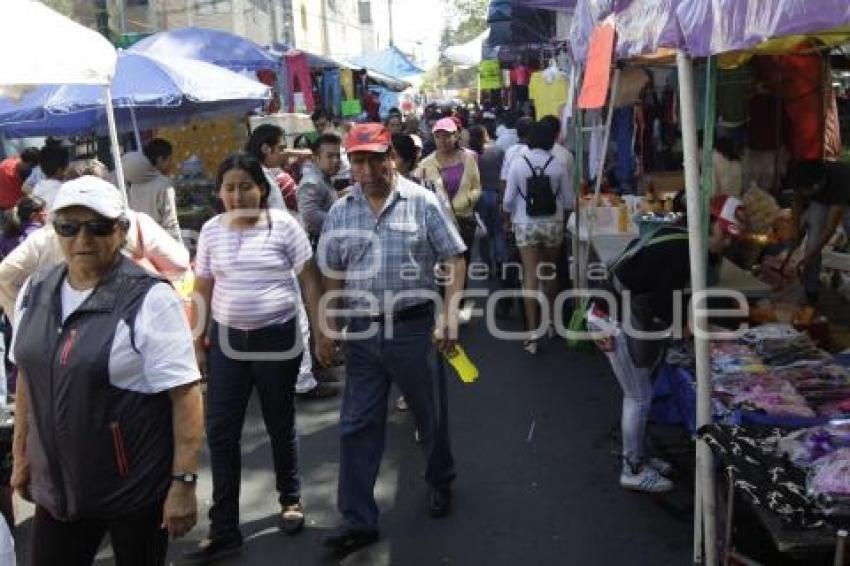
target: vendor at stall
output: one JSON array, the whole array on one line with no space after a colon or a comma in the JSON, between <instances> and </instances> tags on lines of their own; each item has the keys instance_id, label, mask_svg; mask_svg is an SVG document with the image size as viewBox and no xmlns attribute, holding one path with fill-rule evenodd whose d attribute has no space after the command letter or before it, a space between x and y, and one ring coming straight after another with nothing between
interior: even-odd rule
<instances>
[{"instance_id":1,"label":"vendor at stall","mask_svg":"<svg viewBox=\"0 0 850 566\"><path fill-rule=\"evenodd\" d=\"M634 331L661 332L668 336L678 332L674 324L681 323L687 310L681 308L682 320L676 320L677 298L683 298L690 279L689 245L687 231L678 225L660 228L651 235L634 240L610 269L610 278L619 303L616 312L609 312L609 305L597 300L591 306L587 315L588 329L592 332L599 348L607 356L624 395L621 421L623 446L620 485L626 489L651 493L664 493L673 489L673 483L667 477L672 467L663 460L648 457L645 447L645 432L653 394L652 378L665 351L669 338L650 340L637 338ZM742 202L732 196L720 194L712 199L710 209L711 224L708 241L709 263L719 264L720 255L743 230L737 214ZM629 324L624 324L616 317L626 311L630 316ZM623 303L628 300L628 309Z\"/></svg>"},{"instance_id":2,"label":"vendor at stall","mask_svg":"<svg viewBox=\"0 0 850 566\"><path fill-rule=\"evenodd\" d=\"M834 236L839 224L843 222L845 234L850 234L850 217L846 214L850 199L850 164L834 162L806 161L797 164L790 169L788 176L788 184L794 189L793 218L793 225L797 232L793 248L789 251L787 258L791 257L798 246L805 240L805 254L797 266L797 271L802 280L808 303L812 305L817 303L820 287L820 278L822 251ZM781 272L785 273L785 264Z\"/></svg>"}]
</instances>

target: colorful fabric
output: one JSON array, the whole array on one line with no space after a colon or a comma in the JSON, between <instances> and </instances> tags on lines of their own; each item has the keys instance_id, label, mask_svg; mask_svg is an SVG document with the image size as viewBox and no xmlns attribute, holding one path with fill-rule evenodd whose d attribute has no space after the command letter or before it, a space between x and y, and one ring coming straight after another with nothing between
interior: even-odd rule
<instances>
[{"instance_id":1,"label":"colorful fabric","mask_svg":"<svg viewBox=\"0 0 850 566\"><path fill-rule=\"evenodd\" d=\"M353 71L350 69L340 69L340 82L343 93L344 100L351 100L356 98L356 93L354 83Z\"/></svg>"},{"instance_id":2,"label":"colorful fabric","mask_svg":"<svg viewBox=\"0 0 850 566\"><path fill-rule=\"evenodd\" d=\"M315 101L313 95L312 81L307 58L304 53L296 53L294 54L285 55L285 63L287 75L287 82L288 90L286 94L286 104L289 112L296 112L295 93L302 93L305 108L308 113L312 113L315 109Z\"/></svg>"},{"instance_id":3,"label":"colorful fabric","mask_svg":"<svg viewBox=\"0 0 850 566\"><path fill-rule=\"evenodd\" d=\"M479 65L479 70L480 90L489 90L500 89L502 86L502 73L498 60L483 60Z\"/></svg>"},{"instance_id":4,"label":"colorful fabric","mask_svg":"<svg viewBox=\"0 0 850 566\"><path fill-rule=\"evenodd\" d=\"M562 73L550 73L551 76L546 77L546 72L536 72L531 75L529 86L529 95L534 104L536 111L536 115L538 119L548 115L559 117L561 108L567 101L569 86L567 77ZM547 78L553 79L549 82Z\"/></svg>"}]
</instances>

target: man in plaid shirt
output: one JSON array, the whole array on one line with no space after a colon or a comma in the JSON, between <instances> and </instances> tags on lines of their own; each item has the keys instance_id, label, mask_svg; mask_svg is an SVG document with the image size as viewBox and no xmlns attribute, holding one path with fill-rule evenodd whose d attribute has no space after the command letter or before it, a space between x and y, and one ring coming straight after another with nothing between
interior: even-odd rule
<instances>
[{"instance_id":1,"label":"man in plaid shirt","mask_svg":"<svg viewBox=\"0 0 850 566\"><path fill-rule=\"evenodd\" d=\"M450 485L455 475L447 428L445 379L434 347L445 353L455 348L457 333L457 309L465 277L464 244L457 230L433 193L399 175L393 170L391 134L380 124L355 125L345 142L355 184L347 196L337 201L328 213L318 247L318 260L329 296L341 294L347 316L345 357L347 378L341 416L341 454L338 501L344 524L323 542L337 552L348 552L378 539L378 511L373 492L383 452L390 385L396 382L414 415L427 460L428 506L433 517L447 516L451 505ZM324 363L332 363L335 345L326 332L317 337L318 358ZM438 262L445 264L447 276L444 300L440 300L434 268ZM331 333L338 331L334 317L321 316ZM339 301L332 298L327 306L337 309ZM434 303L439 304L436 332Z\"/></svg>"}]
</instances>

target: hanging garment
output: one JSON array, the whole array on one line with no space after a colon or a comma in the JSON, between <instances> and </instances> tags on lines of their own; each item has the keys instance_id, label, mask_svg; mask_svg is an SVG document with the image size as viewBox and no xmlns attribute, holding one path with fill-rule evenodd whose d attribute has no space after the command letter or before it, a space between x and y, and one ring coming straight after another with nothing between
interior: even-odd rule
<instances>
[{"instance_id":1,"label":"hanging garment","mask_svg":"<svg viewBox=\"0 0 850 566\"><path fill-rule=\"evenodd\" d=\"M634 111L632 106L615 109L612 121L612 137L616 146L616 160L615 173L621 193L630 188L633 183L635 167L634 162Z\"/></svg>"},{"instance_id":2,"label":"hanging garment","mask_svg":"<svg viewBox=\"0 0 850 566\"><path fill-rule=\"evenodd\" d=\"M825 100L824 104L825 112L824 158L826 161L838 161L841 157L842 149L842 145L840 125L837 107L837 102L834 90L830 86L824 90ZM827 77L832 75L828 72Z\"/></svg>"},{"instance_id":3,"label":"hanging garment","mask_svg":"<svg viewBox=\"0 0 850 566\"><path fill-rule=\"evenodd\" d=\"M748 65L737 69L719 70L717 77L716 114L718 121L727 125L742 125L747 119L747 97L752 79L752 73Z\"/></svg>"},{"instance_id":4,"label":"hanging garment","mask_svg":"<svg viewBox=\"0 0 850 566\"><path fill-rule=\"evenodd\" d=\"M340 82L343 93L343 98L346 100L351 100L357 97L355 92L353 72L351 69L340 69Z\"/></svg>"},{"instance_id":5,"label":"hanging garment","mask_svg":"<svg viewBox=\"0 0 850 566\"><path fill-rule=\"evenodd\" d=\"M823 159L824 149L824 121L823 62L820 55L801 54L777 56L774 60L781 73L780 89L787 121L786 144L790 153L792 162Z\"/></svg>"},{"instance_id":6,"label":"hanging garment","mask_svg":"<svg viewBox=\"0 0 850 566\"><path fill-rule=\"evenodd\" d=\"M339 116L341 111L342 92L340 78L340 73L339 69L327 69L322 74L322 91L321 95L324 109L332 113L333 116Z\"/></svg>"},{"instance_id":7,"label":"hanging garment","mask_svg":"<svg viewBox=\"0 0 850 566\"><path fill-rule=\"evenodd\" d=\"M587 125L591 128L590 141L588 147L588 180L592 180L596 178L601 163L605 154L605 148L603 148L604 125L600 111L586 111Z\"/></svg>"},{"instance_id":8,"label":"hanging garment","mask_svg":"<svg viewBox=\"0 0 850 566\"><path fill-rule=\"evenodd\" d=\"M289 112L295 112L295 98L294 94L300 92L303 97L303 101L306 112L311 113L315 110L315 102L313 94L313 89L309 66L306 55L303 53L290 54L285 56L286 61L287 81L288 89L286 98L287 108Z\"/></svg>"},{"instance_id":9,"label":"hanging garment","mask_svg":"<svg viewBox=\"0 0 850 566\"><path fill-rule=\"evenodd\" d=\"M489 90L500 89L502 86L502 72L500 68L498 60L483 60L479 65L479 78L480 82L479 86L482 91Z\"/></svg>"},{"instance_id":10,"label":"hanging garment","mask_svg":"<svg viewBox=\"0 0 850 566\"><path fill-rule=\"evenodd\" d=\"M518 86L528 86L530 77L529 70L527 66L523 65L519 65L510 70L511 84Z\"/></svg>"},{"instance_id":11,"label":"hanging garment","mask_svg":"<svg viewBox=\"0 0 850 566\"><path fill-rule=\"evenodd\" d=\"M566 75L555 69L552 73L547 69L546 71L536 72L531 75L529 86L529 95L535 106L537 119L550 115L556 117L560 116L560 108L567 102L568 88L568 83Z\"/></svg>"}]
</instances>

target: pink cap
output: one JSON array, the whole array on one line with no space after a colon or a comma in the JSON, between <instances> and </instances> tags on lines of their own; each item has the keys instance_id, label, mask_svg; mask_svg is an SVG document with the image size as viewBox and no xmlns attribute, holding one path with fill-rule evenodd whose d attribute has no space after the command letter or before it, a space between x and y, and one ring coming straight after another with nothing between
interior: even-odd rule
<instances>
[{"instance_id":1,"label":"pink cap","mask_svg":"<svg viewBox=\"0 0 850 566\"><path fill-rule=\"evenodd\" d=\"M457 125L455 121L450 117L439 119L432 128L432 132L443 131L453 133L457 132Z\"/></svg>"}]
</instances>

